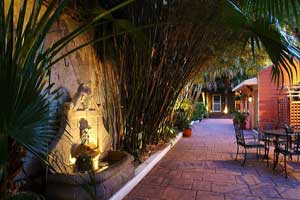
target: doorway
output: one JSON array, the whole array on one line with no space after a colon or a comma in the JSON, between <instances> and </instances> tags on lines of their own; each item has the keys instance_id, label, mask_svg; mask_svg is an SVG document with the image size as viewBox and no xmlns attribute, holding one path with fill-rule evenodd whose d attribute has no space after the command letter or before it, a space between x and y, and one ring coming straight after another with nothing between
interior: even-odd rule
<instances>
[{"instance_id":1,"label":"doorway","mask_svg":"<svg viewBox=\"0 0 300 200\"><path fill-rule=\"evenodd\" d=\"M213 94L212 99L213 97L212 102L213 103L212 108L213 112L221 112L221 95L214 95Z\"/></svg>"}]
</instances>

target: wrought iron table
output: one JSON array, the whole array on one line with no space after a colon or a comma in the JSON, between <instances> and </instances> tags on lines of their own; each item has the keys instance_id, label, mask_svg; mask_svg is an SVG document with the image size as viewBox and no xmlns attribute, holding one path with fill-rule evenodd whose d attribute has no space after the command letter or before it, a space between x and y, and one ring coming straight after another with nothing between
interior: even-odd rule
<instances>
[{"instance_id":1,"label":"wrought iron table","mask_svg":"<svg viewBox=\"0 0 300 200\"><path fill-rule=\"evenodd\" d=\"M278 158L277 158L275 153L277 149L278 149L280 144L279 139L282 138L292 137L295 134L291 133L286 133L286 130L282 129L276 129L272 130L267 130L263 131L263 134L266 135L269 141L268 140L268 145L269 147L270 139L271 137L275 138L274 142L273 140L274 146L274 156L273 169L274 171L278 163Z\"/></svg>"}]
</instances>

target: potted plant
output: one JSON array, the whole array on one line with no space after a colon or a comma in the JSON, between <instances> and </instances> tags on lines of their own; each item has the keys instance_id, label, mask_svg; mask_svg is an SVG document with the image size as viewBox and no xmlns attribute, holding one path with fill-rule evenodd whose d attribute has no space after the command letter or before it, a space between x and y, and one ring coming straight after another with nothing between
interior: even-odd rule
<instances>
[{"instance_id":1,"label":"potted plant","mask_svg":"<svg viewBox=\"0 0 300 200\"><path fill-rule=\"evenodd\" d=\"M234 111L233 116L233 124L236 125L240 125L240 126L243 130L246 126L246 123L248 115L248 113L244 112Z\"/></svg>"},{"instance_id":2,"label":"potted plant","mask_svg":"<svg viewBox=\"0 0 300 200\"><path fill-rule=\"evenodd\" d=\"M199 120L199 122L201 122L207 112L205 107L203 103L202 102L198 102L196 105L193 115L193 120Z\"/></svg>"},{"instance_id":3,"label":"potted plant","mask_svg":"<svg viewBox=\"0 0 300 200\"><path fill-rule=\"evenodd\" d=\"M191 137L192 133L192 129L190 125L189 126L189 122L185 127L183 131L183 136L186 137Z\"/></svg>"},{"instance_id":4,"label":"potted plant","mask_svg":"<svg viewBox=\"0 0 300 200\"><path fill-rule=\"evenodd\" d=\"M188 114L183 110L185 109L178 109L176 112L176 118L175 125L179 130L183 130L183 136L186 137L190 137L192 133L192 130L190 126L190 121L188 117Z\"/></svg>"}]
</instances>

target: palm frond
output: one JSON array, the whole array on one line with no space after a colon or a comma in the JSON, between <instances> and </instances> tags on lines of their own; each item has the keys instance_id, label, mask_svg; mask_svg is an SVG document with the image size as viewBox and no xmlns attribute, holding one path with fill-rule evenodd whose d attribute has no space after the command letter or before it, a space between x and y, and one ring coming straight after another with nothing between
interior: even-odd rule
<instances>
[{"instance_id":1,"label":"palm frond","mask_svg":"<svg viewBox=\"0 0 300 200\"><path fill-rule=\"evenodd\" d=\"M252 47L262 45L268 54L274 65L272 72L273 72L273 79L279 83L280 79L283 83L283 74L284 70L287 73L290 80L293 79L294 74L292 73L293 67L297 73L297 69L294 58L300 60L300 52L299 50L290 39L288 35L283 31L277 19L270 15L267 18L263 17L254 18L247 13L245 13L235 4L232 1L228 0L228 5L224 8L227 9L225 13L230 15L227 17L235 17L235 20L239 22L239 24L244 26L237 26L237 23L231 23L228 19L226 22L236 31L240 31L244 34L246 41L251 40ZM255 1L253 1L257 4L251 5L257 9L262 9L266 12L268 12L265 7Z\"/></svg>"},{"instance_id":2,"label":"palm frond","mask_svg":"<svg viewBox=\"0 0 300 200\"><path fill-rule=\"evenodd\" d=\"M241 8L243 11L257 18L267 18L274 17L286 23L288 23L295 26L295 25L299 26L300 8L300 1L296 0L241 0L240 2Z\"/></svg>"},{"instance_id":3,"label":"palm frond","mask_svg":"<svg viewBox=\"0 0 300 200\"><path fill-rule=\"evenodd\" d=\"M108 10L101 12L92 20L88 23L80 26L72 32L55 42L53 46L47 47L44 46L45 38L50 29L57 20L70 0L52 0L44 10L43 5L44 0L39 0L33 1L33 6L28 10L28 1L24 0L19 11L14 10L16 2L11 0L7 10L5 10L4 1L0 0L0 89L5 96L0 99L0 194L6 197L7 191L7 178L13 180L13 176L14 172L9 171L15 152L10 146L15 143L29 151L43 162L48 165L46 157L48 150L48 145L56 136L58 128L58 118L57 113L51 105L59 96L58 90L55 90L54 85L47 82L51 61L62 49L78 36L94 27L100 22L102 18L134 1L135 0L128 0ZM70 53L92 43L90 41L81 45L70 50ZM65 54L59 59L61 59L70 54ZM17 20L14 19L17 12Z\"/></svg>"}]
</instances>

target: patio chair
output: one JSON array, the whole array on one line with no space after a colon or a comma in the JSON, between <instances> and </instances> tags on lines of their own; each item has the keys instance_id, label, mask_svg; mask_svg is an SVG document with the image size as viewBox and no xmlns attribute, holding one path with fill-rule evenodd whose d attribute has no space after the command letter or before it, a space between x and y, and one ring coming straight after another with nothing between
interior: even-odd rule
<instances>
[{"instance_id":1,"label":"patio chair","mask_svg":"<svg viewBox=\"0 0 300 200\"><path fill-rule=\"evenodd\" d=\"M269 130L267 129L264 128L262 131L260 128L257 129L258 133L258 137L257 135L258 140L261 144L261 142L263 143L265 148L264 151L265 149L264 159L268 160L267 161L267 167L269 167L269 156L270 144L272 143L271 138L267 135L263 134L263 130ZM270 130L272 129L268 129Z\"/></svg>"},{"instance_id":2,"label":"patio chair","mask_svg":"<svg viewBox=\"0 0 300 200\"><path fill-rule=\"evenodd\" d=\"M278 147L274 150L275 154L275 161L276 165L278 164L279 156L281 153L284 157L284 162L285 178L287 178L287 155L292 161L292 156L295 155L297 155L299 162L300 148L300 141L299 132L296 132L295 134L293 127L291 126L285 125L286 137L280 141L280 143Z\"/></svg>"},{"instance_id":3,"label":"patio chair","mask_svg":"<svg viewBox=\"0 0 300 200\"><path fill-rule=\"evenodd\" d=\"M300 149L300 134L299 129L295 134L294 132L294 136L293 140L294 144L293 150L295 155L296 154L297 156L297 160L299 163Z\"/></svg>"},{"instance_id":4,"label":"patio chair","mask_svg":"<svg viewBox=\"0 0 300 200\"><path fill-rule=\"evenodd\" d=\"M235 131L237 147L237 151L235 159L236 161L239 153L239 149L240 145L243 149L244 147L244 160L242 164L242 166L244 166L247 158L247 149L256 149L256 155L258 160L259 156L260 149L265 149L265 145L260 143L260 142L256 140L256 137L252 135L252 137L245 137L243 131L240 127L239 125L235 125Z\"/></svg>"},{"instance_id":5,"label":"patio chair","mask_svg":"<svg viewBox=\"0 0 300 200\"><path fill-rule=\"evenodd\" d=\"M273 141L271 139L268 135L263 134L263 131L268 130L276 129L276 125L275 125L274 121L270 120L263 120L265 121L260 121L262 122L258 124L262 124L262 128L258 127L257 129L258 133L258 141L264 143L265 147L265 152L264 159L267 159L267 167L269 167L269 155L270 145L271 145Z\"/></svg>"}]
</instances>

